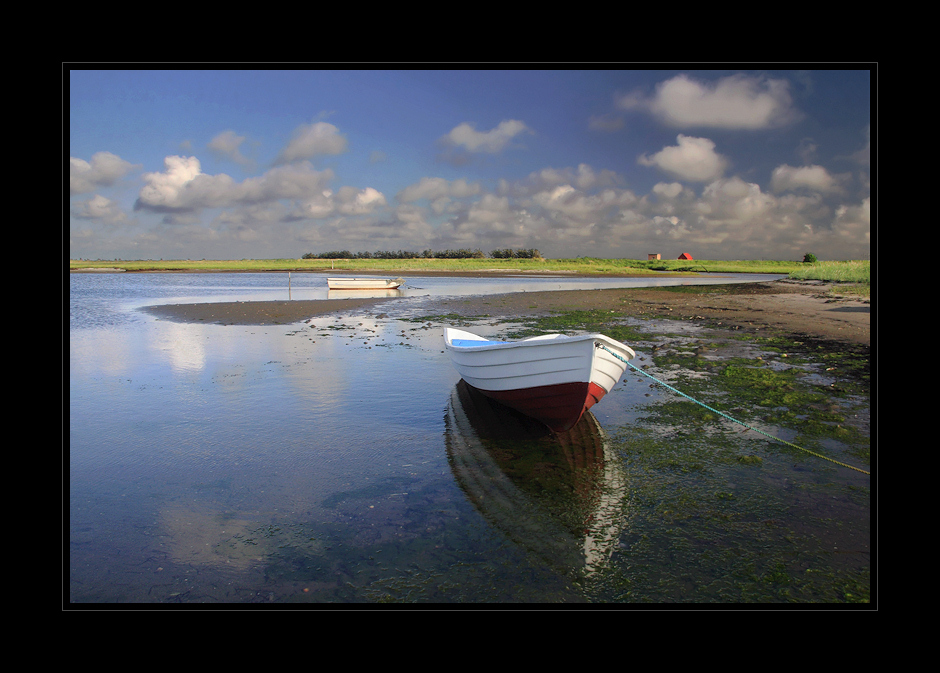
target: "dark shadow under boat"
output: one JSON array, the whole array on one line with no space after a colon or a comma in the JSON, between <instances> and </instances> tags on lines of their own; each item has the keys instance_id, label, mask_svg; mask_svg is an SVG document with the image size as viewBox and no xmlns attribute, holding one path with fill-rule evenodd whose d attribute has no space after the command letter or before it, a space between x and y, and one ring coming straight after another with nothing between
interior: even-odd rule
<instances>
[{"instance_id":1,"label":"dark shadow under boat","mask_svg":"<svg viewBox=\"0 0 940 673\"><path fill-rule=\"evenodd\" d=\"M612 453L603 430L590 412L586 412L579 422L567 432L554 433L539 422L483 395L461 379L452 393L445 418L448 459L459 486L488 522L543 563L568 571L592 574L606 564L618 542L624 521L623 505L626 488L620 460Z\"/></svg>"}]
</instances>

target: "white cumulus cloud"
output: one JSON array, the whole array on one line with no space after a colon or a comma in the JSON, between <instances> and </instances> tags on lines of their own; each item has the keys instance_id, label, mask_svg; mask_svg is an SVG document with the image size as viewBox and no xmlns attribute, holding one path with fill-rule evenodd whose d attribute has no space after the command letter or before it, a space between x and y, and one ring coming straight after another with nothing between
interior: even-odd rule
<instances>
[{"instance_id":1,"label":"white cumulus cloud","mask_svg":"<svg viewBox=\"0 0 940 673\"><path fill-rule=\"evenodd\" d=\"M145 173L142 177L147 184L140 191L138 198L140 206L150 208L186 208L186 203L183 194L198 176L202 175L200 162L194 157L169 156L164 159L165 172L159 172Z\"/></svg>"},{"instance_id":2,"label":"white cumulus cloud","mask_svg":"<svg viewBox=\"0 0 940 673\"><path fill-rule=\"evenodd\" d=\"M494 129L487 131L477 131L470 123L462 123L450 131L442 140L451 145L464 148L470 152L497 153L503 150L513 138L524 132L531 132L524 122L517 120L504 120Z\"/></svg>"},{"instance_id":3,"label":"white cumulus cloud","mask_svg":"<svg viewBox=\"0 0 940 673\"><path fill-rule=\"evenodd\" d=\"M241 147L246 140L246 136L239 136L234 131L228 130L219 134L212 139L207 147L216 155L242 165L250 164L250 160L241 153Z\"/></svg>"},{"instance_id":4,"label":"white cumulus cloud","mask_svg":"<svg viewBox=\"0 0 940 673\"><path fill-rule=\"evenodd\" d=\"M338 196L340 212L347 215L362 215L371 213L378 208L385 206L387 202L385 196L373 188L369 187L359 190L352 187L344 187L339 190Z\"/></svg>"},{"instance_id":5,"label":"white cumulus cloud","mask_svg":"<svg viewBox=\"0 0 940 673\"><path fill-rule=\"evenodd\" d=\"M771 189L776 193L804 188L818 192L826 193L839 191L839 184L829 173L825 168L815 165L800 167L794 167L787 165L782 165L773 170L771 181Z\"/></svg>"},{"instance_id":6,"label":"white cumulus cloud","mask_svg":"<svg viewBox=\"0 0 940 673\"><path fill-rule=\"evenodd\" d=\"M72 209L72 215L79 219L94 220L110 224L119 224L127 221L127 216L117 202L100 195L96 195L86 201L74 203Z\"/></svg>"},{"instance_id":7,"label":"white cumulus cloud","mask_svg":"<svg viewBox=\"0 0 940 673\"><path fill-rule=\"evenodd\" d=\"M398 200L405 204L423 199L433 200L444 198L459 198L479 194L481 190L479 183L469 183L463 179L449 181L443 178L425 177L418 182L404 188L397 196Z\"/></svg>"},{"instance_id":8,"label":"white cumulus cloud","mask_svg":"<svg viewBox=\"0 0 940 673\"><path fill-rule=\"evenodd\" d=\"M479 183L470 183L463 179L449 181L443 178L433 177L425 177L418 182L407 186L397 194L398 201L404 204L412 203L425 199L429 201L431 208L435 213L440 214L452 208L456 202L454 200L477 195L481 193L481 187Z\"/></svg>"},{"instance_id":9,"label":"white cumulus cloud","mask_svg":"<svg viewBox=\"0 0 940 673\"><path fill-rule=\"evenodd\" d=\"M676 127L709 127L733 129L764 129L782 126L800 119L803 115L794 107L787 80L735 75L712 82L700 82L683 73L657 85L653 97L646 97L635 92L621 97L617 105L624 110L645 110L668 125Z\"/></svg>"},{"instance_id":10,"label":"white cumulus cloud","mask_svg":"<svg viewBox=\"0 0 940 673\"><path fill-rule=\"evenodd\" d=\"M286 199L305 199L321 192L326 188L334 176L331 170L318 171L307 161L284 166L277 166L258 177L246 179L232 197L241 201L257 203Z\"/></svg>"},{"instance_id":11,"label":"white cumulus cloud","mask_svg":"<svg viewBox=\"0 0 940 673\"><path fill-rule=\"evenodd\" d=\"M164 172L143 174L145 185L140 191L136 208L160 211L194 211L205 208L230 207L242 204L255 204L273 202L283 199L308 200L322 192L334 175L329 170L318 172L307 162L275 167L260 176L237 183L227 174L209 175L202 172L199 160L195 157L170 156L164 159Z\"/></svg>"},{"instance_id":12,"label":"white cumulus cloud","mask_svg":"<svg viewBox=\"0 0 940 673\"><path fill-rule=\"evenodd\" d=\"M316 156L325 155L339 155L347 150L347 139L339 131L337 127L326 122L317 122L307 125L303 125L296 129L291 140L278 156L276 163L289 163L300 160L310 159Z\"/></svg>"},{"instance_id":13,"label":"white cumulus cloud","mask_svg":"<svg viewBox=\"0 0 940 673\"><path fill-rule=\"evenodd\" d=\"M69 168L69 176L70 190L71 194L89 193L103 186L111 186L136 167L129 162L110 152L102 151L94 154L89 161L74 157L70 157Z\"/></svg>"},{"instance_id":14,"label":"white cumulus cloud","mask_svg":"<svg viewBox=\"0 0 940 673\"><path fill-rule=\"evenodd\" d=\"M674 199L682 193L684 188L680 183L672 182L674 183L657 183L652 190L655 194L668 199Z\"/></svg>"},{"instance_id":15,"label":"white cumulus cloud","mask_svg":"<svg viewBox=\"0 0 940 673\"><path fill-rule=\"evenodd\" d=\"M641 155L637 161L642 165L655 167L678 178L698 182L705 182L717 179L722 176L728 165L728 160L715 151L715 143L709 139L692 137L679 134L677 138L678 145L664 148L659 152L651 156Z\"/></svg>"},{"instance_id":16,"label":"white cumulus cloud","mask_svg":"<svg viewBox=\"0 0 940 673\"><path fill-rule=\"evenodd\" d=\"M763 193L758 184L746 182L738 177L718 180L708 185L703 191L702 197L696 205L697 210L709 220L735 226L760 225L759 218L771 212L776 204L774 197Z\"/></svg>"}]
</instances>

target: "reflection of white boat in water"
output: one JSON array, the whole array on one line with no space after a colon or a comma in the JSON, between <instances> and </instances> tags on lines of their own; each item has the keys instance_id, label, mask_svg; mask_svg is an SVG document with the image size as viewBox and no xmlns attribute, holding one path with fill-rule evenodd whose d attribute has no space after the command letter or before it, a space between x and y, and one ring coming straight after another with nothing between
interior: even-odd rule
<instances>
[{"instance_id":1,"label":"reflection of white boat in water","mask_svg":"<svg viewBox=\"0 0 940 673\"><path fill-rule=\"evenodd\" d=\"M634 351L623 344L600 334L570 336L551 334L511 342L491 341L477 335L452 328L444 328L445 346L457 371L466 382L484 394L541 421L554 430L560 432L572 428L587 410L605 396L619 380L627 365L627 361L635 357Z\"/></svg>"},{"instance_id":2,"label":"reflection of white boat in water","mask_svg":"<svg viewBox=\"0 0 940 673\"><path fill-rule=\"evenodd\" d=\"M397 289L405 283L403 278L390 279L378 278L359 278L331 277L327 279L329 290L392 290Z\"/></svg>"},{"instance_id":3,"label":"reflection of white boat in water","mask_svg":"<svg viewBox=\"0 0 940 673\"><path fill-rule=\"evenodd\" d=\"M328 290L328 299L351 299L374 298L399 297L403 296L402 290L398 289L380 289L378 290Z\"/></svg>"},{"instance_id":4,"label":"reflection of white boat in water","mask_svg":"<svg viewBox=\"0 0 940 673\"><path fill-rule=\"evenodd\" d=\"M588 411L577 424L566 432L553 433L540 423L492 400L460 380L452 394L446 417L446 440L449 462L457 482L472 503L489 522L542 563L558 568L591 574L601 569L608 561L619 540L624 518L622 508L626 490L621 463L612 453L604 433L592 414Z\"/></svg>"}]
</instances>

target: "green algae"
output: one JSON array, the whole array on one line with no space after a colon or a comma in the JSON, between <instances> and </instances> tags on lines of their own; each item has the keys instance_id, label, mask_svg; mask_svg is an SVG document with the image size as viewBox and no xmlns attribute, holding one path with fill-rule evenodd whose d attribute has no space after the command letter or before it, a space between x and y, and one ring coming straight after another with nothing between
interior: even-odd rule
<instances>
[{"instance_id":1,"label":"green algae","mask_svg":"<svg viewBox=\"0 0 940 673\"><path fill-rule=\"evenodd\" d=\"M621 316L614 311L594 310L577 310L555 313L545 316L520 318L521 325L506 334L506 338L515 339L553 332L570 332L574 331L591 332L600 332L613 339L627 343L644 339L644 335L635 328L623 323Z\"/></svg>"},{"instance_id":2,"label":"green algae","mask_svg":"<svg viewBox=\"0 0 940 673\"><path fill-rule=\"evenodd\" d=\"M399 318L400 321L414 323L464 323L475 318L485 318L490 316L484 315L470 317L462 316L456 313L449 313L445 314L431 314L407 318Z\"/></svg>"},{"instance_id":3,"label":"green algae","mask_svg":"<svg viewBox=\"0 0 940 673\"><path fill-rule=\"evenodd\" d=\"M680 404L670 402L639 424L617 428L609 437L623 459L631 490L625 508L631 518L611 570L597 590L617 601L636 603L819 603L842 604L870 602L870 564L868 546L868 490L833 481L810 468L787 475L788 487L772 487L786 467L778 452L765 442L734 433L708 433L676 430L670 423L683 415ZM819 520L819 507L839 501L841 520Z\"/></svg>"}]
</instances>

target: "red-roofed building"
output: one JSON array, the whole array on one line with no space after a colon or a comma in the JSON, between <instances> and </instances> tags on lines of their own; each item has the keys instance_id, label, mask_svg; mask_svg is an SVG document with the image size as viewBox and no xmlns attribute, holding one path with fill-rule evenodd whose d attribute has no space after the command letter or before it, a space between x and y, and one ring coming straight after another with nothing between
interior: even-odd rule
<instances>
[{"instance_id":1,"label":"red-roofed building","mask_svg":"<svg viewBox=\"0 0 940 673\"><path fill-rule=\"evenodd\" d=\"M687 253L683 253L677 258L680 260L691 260L693 259L691 255Z\"/></svg>"}]
</instances>

